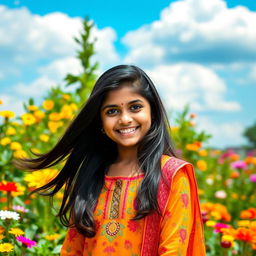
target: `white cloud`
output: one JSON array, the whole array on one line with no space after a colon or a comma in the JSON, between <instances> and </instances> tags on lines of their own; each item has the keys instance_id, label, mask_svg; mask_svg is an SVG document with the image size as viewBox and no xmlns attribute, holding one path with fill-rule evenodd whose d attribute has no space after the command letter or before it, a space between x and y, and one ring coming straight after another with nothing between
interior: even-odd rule
<instances>
[{"instance_id":1,"label":"white cloud","mask_svg":"<svg viewBox=\"0 0 256 256\"><path fill-rule=\"evenodd\" d=\"M153 69L147 71L147 72L155 83L159 90L159 91L167 105L171 109L178 110L182 110L185 105L189 103L192 111L206 111L210 110L225 111L237 111L241 109L239 102L225 100L225 94L227 90L226 86L223 80L215 74L212 70L197 64L192 64L184 63L180 64L165 66L159 66Z\"/></svg>"},{"instance_id":2,"label":"white cloud","mask_svg":"<svg viewBox=\"0 0 256 256\"><path fill-rule=\"evenodd\" d=\"M46 63L61 58L75 56L78 46L73 37L78 37L82 29L82 19L79 17L72 18L63 13L56 12L41 16L30 13L28 9L24 7L14 9L10 9L0 4L0 53L1 57L0 64L1 69L7 70L5 67L7 63L12 66L30 65L34 64L39 65L42 60ZM98 29L96 23L92 31L90 40L98 38L95 45L96 56L93 58L98 59L104 65L119 61L119 57L112 43L116 40L116 32L111 28Z\"/></svg>"},{"instance_id":3,"label":"white cloud","mask_svg":"<svg viewBox=\"0 0 256 256\"><path fill-rule=\"evenodd\" d=\"M248 76L249 81L255 84L256 84L256 64L254 64L251 68L251 69Z\"/></svg>"},{"instance_id":4,"label":"white cloud","mask_svg":"<svg viewBox=\"0 0 256 256\"><path fill-rule=\"evenodd\" d=\"M82 73L82 67L78 59L73 57L63 57L65 58L60 58L52 62L45 66L39 67L38 70L39 74L43 75L41 76L46 76L53 80L57 83L60 83L62 80L67 74L67 73L71 73L75 75L78 75L81 71Z\"/></svg>"},{"instance_id":5,"label":"white cloud","mask_svg":"<svg viewBox=\"0 0 256 256\"><path fill-rule=\"evenodd\" d=\"M196 121L198 131L205 131L213 136L209 141L208 145L213 146L219 148L231 147L236 146L246 145L247 143L246 139L242 136L244 129L246 128L245 125L240 122L234 121L226 122L222 123L217 121L217 120L214 121L206 117L200 117L200 115Z\"/></svg>"},{"instance_id":6,"label":"white cloud","mask_svg":"<svg viewBox=\"0 0 256 256\"><path fill-rule=\"evenodd\" d=\"M250 11L244 7L228 8L223 0L213 0L209 1L195 0L182 0L170 4L169 6L162 11L160 19L142 27L134 31L129 32L124 36L123 41L131 50L126 59L127 62L149 67L156 65L160 62L167 63L184 60L187 61L205 63L224 63L244 61L253 61L256 57L256 32L255 28L256 20L256 12ZM157 62L155 62L155 56L154 51L155 47L162 54L158 56Z\"/></svg>"},{"instance_id":7,"label":"white cloud","mask_svg":"<svg viewBox=\"0 0 256 256\"><path fill-rule=\"evenodd\" d=\"M45 96L45 92L49 90L52 86L56 85L55 80L52 80L50 79L46 76L41 76L33 81L33 82L27 84L23 83L18 83L15 87L15 93L21 95L21 96L34 97L41 97Z\"/></svg>"}]
</instances>

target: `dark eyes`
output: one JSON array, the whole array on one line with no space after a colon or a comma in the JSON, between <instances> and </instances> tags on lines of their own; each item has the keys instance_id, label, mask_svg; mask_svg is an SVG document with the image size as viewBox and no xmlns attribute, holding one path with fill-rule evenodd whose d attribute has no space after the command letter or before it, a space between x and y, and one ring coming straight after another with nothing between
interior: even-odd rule
<instances>
[{"instance_id":1,"label":"dark eyes","mask_svg":"<svg viewBox=\"0 0 256 256\"><path fill-rule=\"evenodd\" d=\"M138 112L142 107L143 106L139 104L135 104L130 106L130 110L133 112ZM106 111L106 114L109 115L115 115L115 114L120 112L120 110L116 108L112 108L114 109L110 109Z\"/></svg>"}]
</instances>

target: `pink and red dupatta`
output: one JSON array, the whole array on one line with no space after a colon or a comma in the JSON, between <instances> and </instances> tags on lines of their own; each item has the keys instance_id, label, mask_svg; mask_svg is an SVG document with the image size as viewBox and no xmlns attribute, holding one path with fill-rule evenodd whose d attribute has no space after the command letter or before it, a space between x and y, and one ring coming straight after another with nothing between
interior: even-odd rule
<instances>
[{"instance_id":1,"label":"pink and red dupatta","mask_svg":"<svg viewBox=\"0 0 256 256\"><path fill-rule=\"evenodd\" d=\"M191 189L191 199L193 215L194 219L191 233L189 238L189 242L186 256L202 256L206 255L204 238L202 217L201 216L196 181L193 166L189 163L177 158L163 155L161 161L162 170L163 174L168 180L169 184L171 184L173 178L177 172L180 168L185 167L188 175ZM159 243L160 231L161 216L156 213L152 213L146 217L145 222L144 232L142 245L141 256L157 256ZM163 178L161 178L159 187L158 192L158 201L161 212L164 213L170 193L170 187L165 184Z\"/></svg>"}]
</instances>

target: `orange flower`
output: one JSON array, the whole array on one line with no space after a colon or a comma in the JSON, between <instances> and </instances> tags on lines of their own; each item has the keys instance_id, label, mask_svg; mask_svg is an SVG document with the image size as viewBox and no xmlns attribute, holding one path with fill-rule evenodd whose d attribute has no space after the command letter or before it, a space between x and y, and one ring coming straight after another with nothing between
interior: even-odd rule
<instances>
[{"instance_id":1,"label":"orange flower","mask_svg":"<svg viewBox=\"0 0 256 256\"><path fill-rule=\"evenodd\" d=\"M45 110L49 110L53 109L54 105L54 102L51 100L45 100L43 103L43 107Z\"/></svg>"},{"instance_id":2,"label":"orange flower","mask_svg":"<svg viewBox=\"0 0 256 256\"><path fill-rule=\"evenodd\" d=\"M206 161L202 160L198 160L196 164L197 164L198 169L202 171L206 171L207 169L207 165Z\"/></svg>"},{"instance_id":3,"label":"orange flower","mask_svg":"<svg viewBox=\"0 0 256 256\"><path fill-rule=\"evenodd\" d=\"M230 178L238 178L240 176L239 172L234 171L234 172L231 173Z\"/></svg>"},{"instance_id":4,"label":"orange flower","mask_svg":"<svg viewBox=\"0 0 256 256\"><path fill-rule=\"evenodd\" d=\"M254 231L253 233L250 229L244 228L238 228L236 231L236 239L248 242L251 242L253 240L254 236Z\"/></svg>"},{"instance_id":5,"label":"orange flower","mask_svg":"<svg viewBox=\"0 0 256 256\"><path fill-rule=\"evenodd\" d=\"M255 219L256 217L256 208L249 208L249 209L242 211L241 210L240 217L242 219Z\"/></svg>"}]
</instances>

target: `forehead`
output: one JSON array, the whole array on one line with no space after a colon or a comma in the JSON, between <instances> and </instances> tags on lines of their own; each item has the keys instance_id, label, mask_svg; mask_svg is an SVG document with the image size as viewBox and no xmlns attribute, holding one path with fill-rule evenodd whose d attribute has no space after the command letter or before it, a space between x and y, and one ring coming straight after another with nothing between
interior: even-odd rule
<instances>
[{"instance_id":1,"label":"forehead","mask_svg":"<svg viewBox=\"0 0 256 256\"><path fill-rule=\"evenodd\" d=\"M135 99L139 99L145 101L147 101L143 96L139 94L135 88L131 86L122 86L124 87L110 91L106 94L105 101L104 99L103 104L109 104L107 103L118 104L124 104L130 101Z\"/></svg>"}]
</instances>

